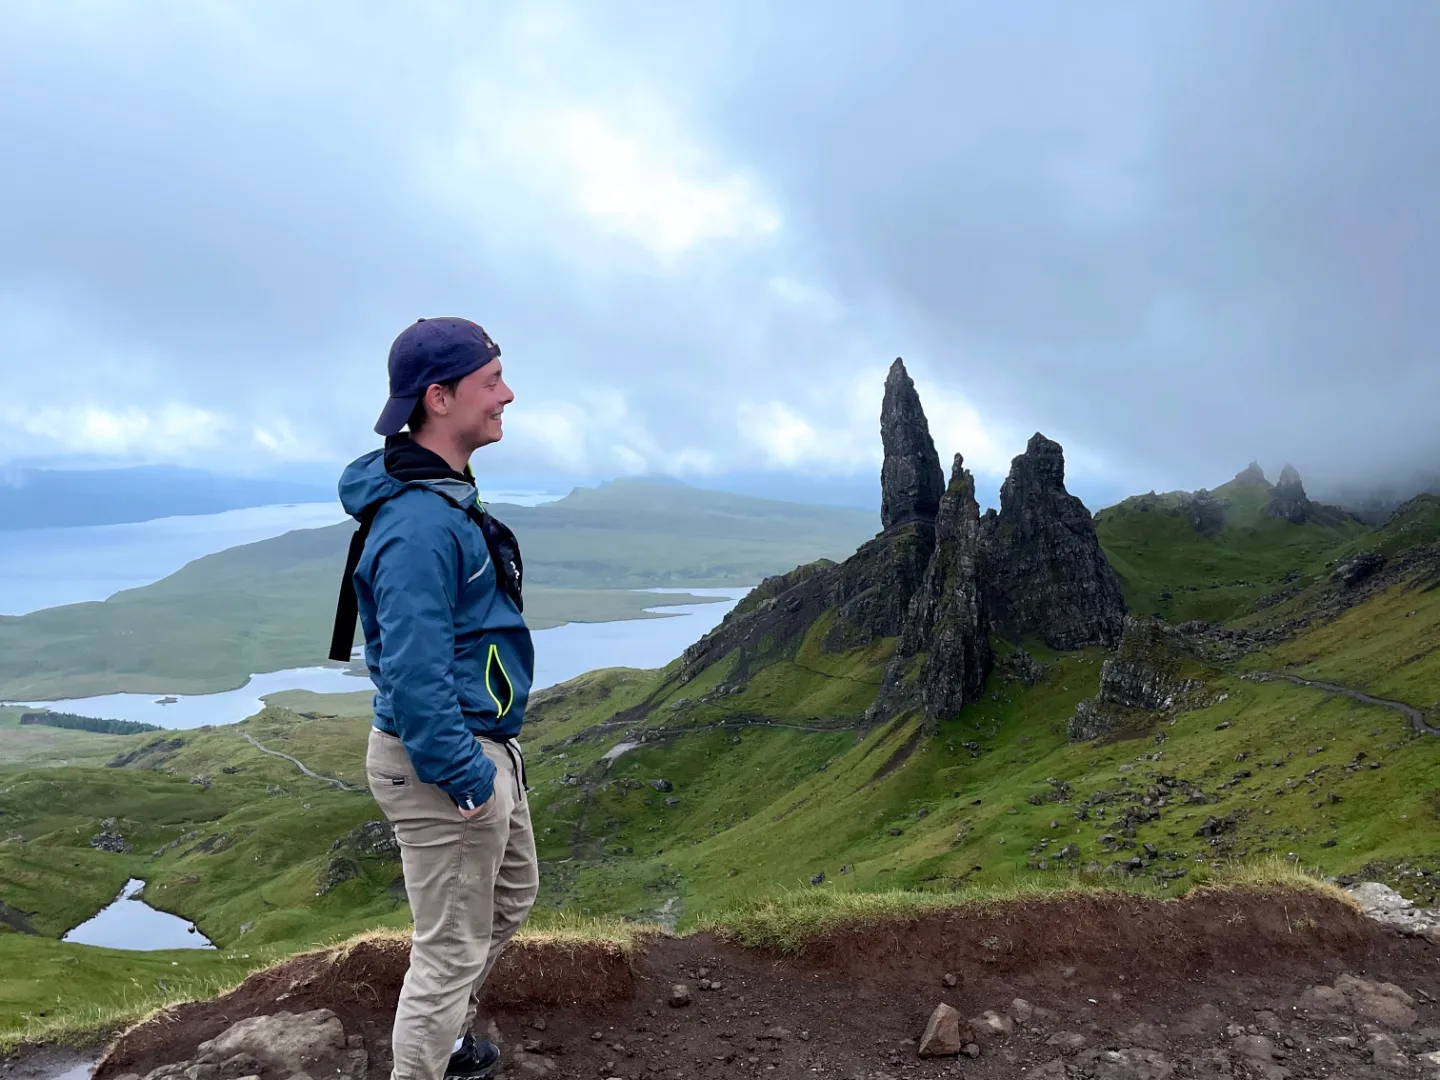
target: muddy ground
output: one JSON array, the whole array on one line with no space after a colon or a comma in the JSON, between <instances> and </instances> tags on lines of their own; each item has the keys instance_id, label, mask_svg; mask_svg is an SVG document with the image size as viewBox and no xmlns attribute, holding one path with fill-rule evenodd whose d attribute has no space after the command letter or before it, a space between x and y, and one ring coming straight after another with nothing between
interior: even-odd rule
<instances>
[{"instance_id":1,"label":"muddy ground","mask_svg":"<svg viewBox=\"0 0 1440 1080\"><path fill-rule=\"evenodd\" d=\"M506 1077L699 1078L746 1076L824 1078L926 1077L1160 1080L1170 1077L1440 1077L1440 1004L1440 948L1377 927L1349 906L1316 892L1264 894L1216 893L1166 902L1110 896L1010 903L831 933L790 957L737 947L710 936L647 938L628 956L608 946L522 945L507 954L492 980L487 1003L490 1028L506 1054ZM407 959L403 943L364 944L345 954L311 954L254 977L224 998L178 1008L119 1037L96 1072L96 1080L147 1074L194 1057L196 1046L246 1016L332 1009L352 1039L346 1058L308 1071L376 1080L389 1075L389 1022ZM923 1060L917 1046L931 1012L943 1000L968 1020L960 1056ZM689 989L689 1004L671 1004L676 983ZM263 1080L288 1080L273 1068L260 1070Z\"/></svg>"}]
</instances>

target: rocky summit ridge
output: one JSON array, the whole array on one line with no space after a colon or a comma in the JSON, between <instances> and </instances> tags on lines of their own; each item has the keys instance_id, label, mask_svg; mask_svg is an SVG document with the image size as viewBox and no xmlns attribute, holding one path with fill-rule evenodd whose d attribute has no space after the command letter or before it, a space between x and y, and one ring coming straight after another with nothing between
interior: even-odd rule
<instances>
[{"instance_id":1,"label":"rocky summit ridge","mask_svg":"<svg viewBox=\"0 0 1440 1080\"><path fill-rule=\"evenodd\" d=\"M1001 509L980 516L973 477L957 453L946 485L920 399L902 359L896 358L887 376L880 420L883 447L881 532L842 563L811 564L766 580L713 631L683 654L679 677L686 682L724 657L736 657L731 682L742 682L754 668L791 653L822 617L829 620L819 640L823 652L839 653L886 638L898 639L868 718L877 722L918 710L930 727L980 697L993 665L991 632L1015 642L1033 636L1060 650L1118 643L1127 613L1118 577L1104 558L1089 510L1064 487L1064 457L1061 445L1037 432L1013 462L1001 492Z\"/></svg>"}]
</instances>

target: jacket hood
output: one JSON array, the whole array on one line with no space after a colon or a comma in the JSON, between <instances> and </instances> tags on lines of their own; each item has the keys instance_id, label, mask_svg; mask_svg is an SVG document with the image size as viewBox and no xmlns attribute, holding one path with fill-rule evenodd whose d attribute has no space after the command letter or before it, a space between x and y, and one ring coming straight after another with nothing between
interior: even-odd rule
<instances>
[{"instance_id":1,"label":"jacket hood","mask_svg":"<svg viewBox=\"0 0 1440 1080\"><path fill-rule=\"evenodd\" d=\"M345 468L339 481L338 490L341 503L346 512L358 520L364 511L396 495L405 487L405 483L390 476L384 465L384 449L377 449L362 455Z\"/></svg>"},{"instance_id":2,"label":"jacket hood","mask_svg":"<svg viewBox=\"0 0 1440 1080\"><path fill-rule=\"evenodd\" d=\"M387 449L378 449L366 453L349 464L343 472L338 487L340 500L346 513L359 520L366 511L398 494L408 487L424 486L439 492L463 509L475 503L478 493L475 485L447 468L435 468L428 477L424 468L409 468L400 470L404 479L393 476L387 466ZM395 459L392 446L391 461Z\"/></svg>"}]
</instances>

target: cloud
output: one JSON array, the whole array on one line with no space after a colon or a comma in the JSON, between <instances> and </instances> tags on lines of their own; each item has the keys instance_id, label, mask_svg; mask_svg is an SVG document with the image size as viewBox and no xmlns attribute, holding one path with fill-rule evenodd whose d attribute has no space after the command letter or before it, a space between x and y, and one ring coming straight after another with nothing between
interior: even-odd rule
<instances>
[{"instance_id":1,"label":"cloud","mask_svg":"<svg viewBox=\"0 0 1440 1080\"><path fill-rule=\"evenodd\" d=\"M57 449L78 454L98 453L125 456L160 446L182 455L220 445L230 425L215 412L172 401L150 411L131 406L120 411L96 404L76 406L47 406L31 411L9 405L0 410L5 426L26 439L10 438L11 448L35 450L32 440L38 440L44 450Z\"/></svg>"},{"instance_id":2,"label":"cloud","mask_svg":"<svg viewBox=\"0 0 1440 1080\"><path fill-rule=\"evenodd\" d=\"M494 468L708 475L770 466L825 476L868 475L878 459L879 383L892 356L908 358L944 458L959 449L977 472L999 475L1036 429L1065 444L1072 475L1125 490L1215 484L1252 458L1295 462L1307 476L1366 476L1440 461L1429 403L1440 397L1433 281L1440 280L1440 108L1431 73L1440 8L1403 0L1378 12L1340 0L1255 5L1223 0L1081 6L1050 0L1012 6L749 4L705 8L623 0L603 14L578 3L351 5L338 0L125 4L55 0L0 11L0 135L17 167L0 173L0 363L9 417L49 417L40 434L12 420L0 458L22 456L37 441L63 452L189 456L220 429L235 460L340 458L372 447L389 340L419 314L470 314L500 342L518 394ZM206 430L166 429L166 405L207 414Z\"/></svg>"}]
</instances>

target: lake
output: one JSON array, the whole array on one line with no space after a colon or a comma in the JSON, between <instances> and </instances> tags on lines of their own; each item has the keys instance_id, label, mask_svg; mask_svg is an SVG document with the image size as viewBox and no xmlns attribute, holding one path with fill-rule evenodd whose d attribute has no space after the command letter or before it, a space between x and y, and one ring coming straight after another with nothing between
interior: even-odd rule
<instances>
[{"instance_id":1,"label":"lake","mask_svg":"<svg viewBox=\"0 0 1440 1080\"><path fill-rule=\"evenodd\" d=\"M670 617L595 623L573 623L534 632L536 659L534 689L559 683L596 668L616 666L651 668L664 666L711 629L749 592L748 588L640 589L646 593L714 596L724 599L705 604L659 605L648 610ZM343 693L373 689L368 677L349 675L340 664L255 674L244 688L213 694L180 696L173 704L159 705L160 694L113 694L87 698L15 704L112 719L132 720L178 729L235 723L263 709L262 696L284 690L303 689L323 693Z\"/></svg>"},{"instance_id":2,"label":"lake","mask_svg":"<svg viewBox=\"0 0 1440 1080\"><path fill-rule=\"evenodd\" d=\"M156 910L139 899L137 894L144 888L144 881L131 878L115 901L64 935L62 941L80 944L130 950L211 949L214 945L188 921L172 914Z\"/></svg>"},{"instance_id":3,"label":"lake","mask_svg":"<svg viewBox=\"0 0 1440 1080\"><path fill-rule=\"evenodd\" d=\"M0 615L22 615L45 607L104 600L118 591L147 585L176 571L194 559L238 545L256 542L298 529L318 528L349 520L338 502L262 506L207 515L179 516L128 524L7 531L0 531ZM554 494L530 491L504 491L486 495L494 503L534 505L559 498Z\"/></svg>"}]
</instances>

